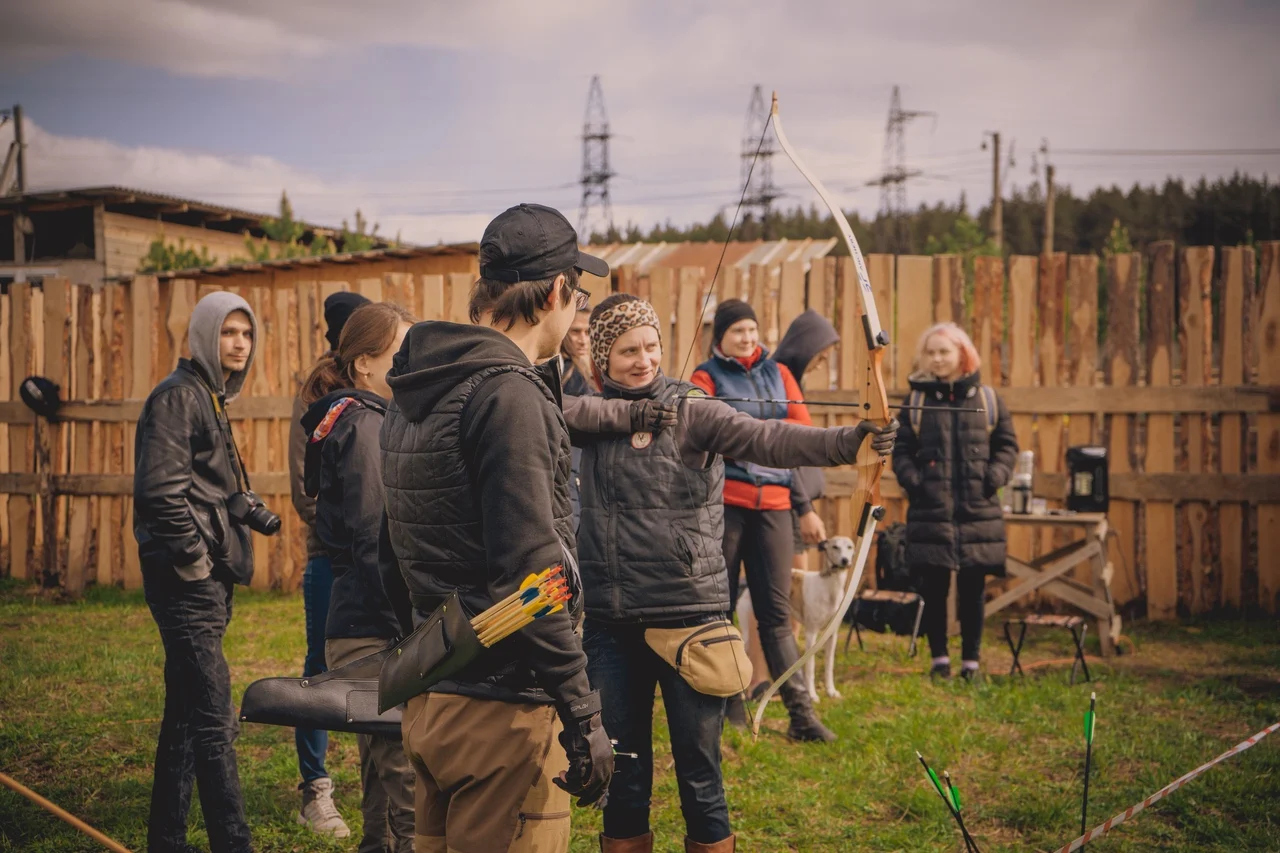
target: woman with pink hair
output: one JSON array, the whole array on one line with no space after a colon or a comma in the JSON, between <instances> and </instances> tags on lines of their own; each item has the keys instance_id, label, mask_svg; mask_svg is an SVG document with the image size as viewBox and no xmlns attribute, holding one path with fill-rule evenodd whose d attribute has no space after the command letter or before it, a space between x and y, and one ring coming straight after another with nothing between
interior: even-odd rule
<instances>
[{"instance_id":1,"label":"woman with pink hair","mask_svg":"<svg viewBox=\"0 0 1280 853\"><path fill-rule=\"evenodd\" d=\"M909 404L923 408L904 409L899 417L901 426L893 454L893 469L908 498L906 561L919 580L925 602L924 625L932 653L931 676L949 679L951 672L947 633L947 603L952 576L956 576L957 606L962 638L962 677L971 681L977 674L984 616L986 576L1005 574L1005 529L997 492L1009 479L1019 451L1009 412L992 387L981 384L979 356L969 336L954 323L941 323L928 328L920 338L910 388Z\"/></svg>"}]
</instances>

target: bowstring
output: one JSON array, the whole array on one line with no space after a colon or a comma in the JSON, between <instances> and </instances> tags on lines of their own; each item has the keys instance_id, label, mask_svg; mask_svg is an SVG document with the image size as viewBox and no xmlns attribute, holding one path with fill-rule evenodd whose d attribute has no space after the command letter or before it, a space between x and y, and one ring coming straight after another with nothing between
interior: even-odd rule
<instances>
[{"instance_id":1,"label":"bowstring","mask_svg":"<svg viewBox=\"0 0 1280 853\"><path fill-rule=\"evenodd\" d=\"M766 137L772 125L772 112L761 133L757 148L753 155L736 208L711 281L708 285L698 316L697 334L693 335L680 370L675 379L681 382L690 360L700 343L704 318L711 299L716 292L715 288L745 200L753 173ZM733 649L735 672L741 691L741 695L748 722L752 718L747 684L742 681L739 657L739 648L732 643L730 631L733 615L736 610L736 602L731 601L726 615L725 638L729 640ZM691 503L696 503L688 472L677 442L676 447L678 463ZM702 512L706 507L695 508L695 519ZM707 553L695 555L703 560L708 558ZM700 550L703 536L698 536ZM745 637L743 637L742 650L745 651ZM726 582L729 569L726 564Z\"/></svg>"},{"instance_id":2,"label":"bowstring","mask_svg":"<svg viewBox=\"0 0 1280 853\"><path fill-rule=\"evenodd\" d=\"M712 279L707 288L698 318L698 333L691 337L691 343L677 377L682 378L689 364L690 359L700 343L702 329L707 308L713 295L727 253L727 249L733 238L735 229L750 186L750 181L765 140L772 125L773 117L771 112L762 131L757 148L753 155L739 200L732 218L728 234L715 268Z\"/></svg>"}]
</instances>

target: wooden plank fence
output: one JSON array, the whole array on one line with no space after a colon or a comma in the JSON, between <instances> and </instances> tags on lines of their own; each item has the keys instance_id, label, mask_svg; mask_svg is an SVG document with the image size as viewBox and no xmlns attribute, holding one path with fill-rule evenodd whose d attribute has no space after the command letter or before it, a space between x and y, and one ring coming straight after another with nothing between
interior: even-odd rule
<instances>
[{"instance_id":1,"label":"wooden plank fence","mask_svg":"<svg viewBox=\"0 0 1280 853\"><path fill-rule=\"evenodd\" d=\"M1280 561L1258 559L1280 549L1280 243L1212 250L1157 242L1145 255L976 258L871 255L866 260L882 321L893 342L884 366L890 386L904 392L919 334L933 322L953 320L971 331L984 362L983 380L997 386L1013 413L1019 441L1037 452L1036 493L1055 507L1065 494L1065 447L1096 442L1110 447L1113 592L1118 600L1154 618L1242 609L1278 612ZM190 309L217 283L139 278L94 289L48 279L42 285L12 284L0 300L0 573L80 591L86 583L141 584L130 527L134 428L142 400L185 351ZM417 317L465 322L471 273L391 273L352 281L298 281L276 287L233 286L257 311L263 334L246 394L228 409L256 488L284 520L284 535L258 539L255 587L296 589L305 558L301 526L289 503L286 456L288 417L299 379L324 349L322 300L341 288L406 305ZM665 371L687 377L707 353L711 301L739 296L755 303L765 342L775 345L795 316L808 307L828 316L844 339L831 358L828 385L809 379L816 423L848 423L855 415L817 403L857 401L865 385L866 359L851 259L829 257L722 270L712 294L709 268L617 268L612 281L586 278L595 301L617 289L650 298L664 319ZM38 422L17 398L21 380L39 372L59 382L69 400L58 423ZM821 509L832 531L848 534L852 471L834 470ZM903 495L889 472L881 486L890 521L906 517ZM1055 547L1052 535L1014 537L1011 550L1027 558Z\"/></svg>"}]
</instances>

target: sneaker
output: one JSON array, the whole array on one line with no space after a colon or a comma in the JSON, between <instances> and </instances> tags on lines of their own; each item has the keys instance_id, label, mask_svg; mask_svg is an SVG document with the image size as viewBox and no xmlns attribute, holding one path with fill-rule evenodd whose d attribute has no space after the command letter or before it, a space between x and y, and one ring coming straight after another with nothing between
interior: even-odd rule
<instances>
[{"instance_id":1,"label":"sneaker","mask_svg":"<svg viewBox=\"0 0 1280 853\"><path fill-rule=\"evenodd\" d=\"M979 678L979 670L977 666L963 666L961 672L961 676L964 681L972 683L976 682Z\"/></svg>"},{"instance_id":2,"label":"sneaker","mask_svg":"<svg viewBox=\"0 0 1280 853\"><path fill-rule=\"evenodd\" d=\"M938 663L933 665L930 671L930 679L950 680L952 676L950 663Z\"/></svg>"},{"instance_id":3,"label":"sneaker","mask_svg":"<svg viewBox=\"0 0 1280 853\"><path fill-rule=\"evenodd\" d=\"M333 782L329 777L322 777L302 785L302 808L297 817L297 822L317 833L331 836L335 838L346 838L350 836L350 830L338 812L332 798Z\"/></svg>"}]
</instances>

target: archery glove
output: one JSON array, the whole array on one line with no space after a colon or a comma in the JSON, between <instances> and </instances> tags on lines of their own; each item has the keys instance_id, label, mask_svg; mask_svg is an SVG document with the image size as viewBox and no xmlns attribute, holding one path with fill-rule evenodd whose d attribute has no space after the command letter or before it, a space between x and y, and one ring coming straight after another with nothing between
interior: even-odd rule
<instances>
[{"instance_id":1,"label":"archery glove","mask_svg":"<svg viewBox=\"0 0 1280 853\"><path fill-rule=\"evenodd\" d=\"M891 455L899 426L897 419L891 419L888 424L881 426L876 425L869 421L863 420L853 428L854 434L854 448L860 448L864 440L870 437L871 447L881 456L887 456Z\"/></svg>"},{"instance_id":2,"label":"archery glove","mask_svg":"<svg viewBox=\"0 0 1280 853\"><path fill-rule=\"evenodd\" d=\"M582 807L596 804L602 808L607 797L608 789L614 768L613 746L603 726L601 715L601 703L598 691L593 691L586 696L557 707L563 726L559 738L568 758L569 770L552 781L559 787L578 799L577 804Z\"/></svg>"},{"instance_id":3,"label":"archery glove","mask_svg":"<svg viewBox=\"0 0 1280 853\"><path fill-rule=\"evenodd\" d=\"M631 432L651 432L655 433L672 428L678 423L678 402L663 403L653 399L643 399L632 402L630 408Z\"/></svg>"}]
</instances>

